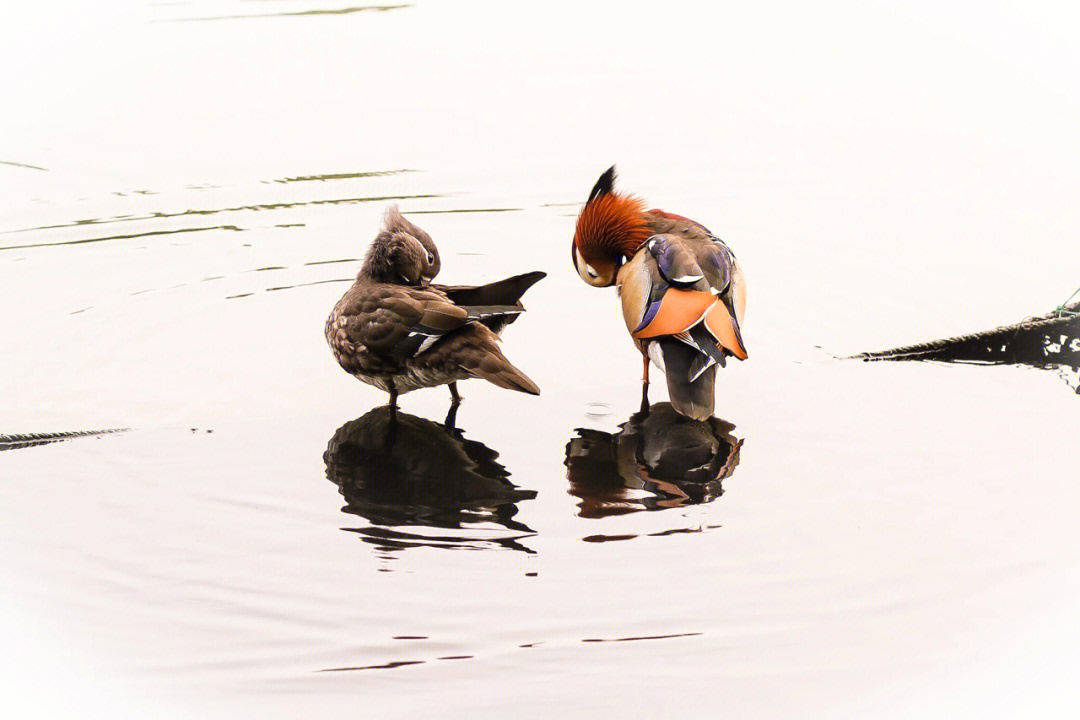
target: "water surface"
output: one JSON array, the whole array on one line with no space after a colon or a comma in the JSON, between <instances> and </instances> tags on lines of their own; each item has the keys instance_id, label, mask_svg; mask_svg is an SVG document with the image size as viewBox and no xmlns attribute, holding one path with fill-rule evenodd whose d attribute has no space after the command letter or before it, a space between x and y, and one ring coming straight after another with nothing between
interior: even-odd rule
<instances>
[{"instance_id":1,"label":"water surface","mask_svg":"<svg viewBox=\"0 0 1080 720\"><path fill-rule=\"evenodd\" d=\"M385 717L605 717L956 716L979 710L1053 716L1058 702L1076 702L1077 651L1077 397L1054 373L1028 368L846 362L835 357L1002 325L1056 307L1077 284L1078 163L1075 19L979 12L980 22L887 4L822 12L754 4L613 14L608 7L423 2L368 11L356 3L280 1L21 7L0 31L0 55L11 69L0 136L0 434L129 429L125 432L20 446L0 454L0 618L6 634L0 705L58 712L295 717L357 711ZM610 163L619 162L623 185L656 205L703 221L729 242L746 268L750 290L745 336L751 357L720 372L716 419L705 427L681 428L654 383L650 418L638 415L640 362L617 315L614 293L584 286L567 258L578 203ZM524 297L528 312L505 332L504 352L543 388L538 399L471 382L451 427L445 389L406 394L398 436L388 439L383 395L340 372L322 338L323 319L348 284L389 202L431 233L444 257L441 281L478 283L540 268L550 274Z\"/></svg>"}]
</instances>

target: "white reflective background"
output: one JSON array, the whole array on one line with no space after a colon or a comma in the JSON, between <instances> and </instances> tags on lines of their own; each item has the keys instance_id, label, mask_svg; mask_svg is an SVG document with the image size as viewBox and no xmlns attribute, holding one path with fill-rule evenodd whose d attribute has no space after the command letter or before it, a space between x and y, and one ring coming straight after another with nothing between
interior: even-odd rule
<instances>
[{"instance_id":1,"label":"white reflective background","mask_svg":"<svg viewBox=\"0 0 1080 720\"><path fill-rule=\"evenodd\" d=\"M0 618L16 642L4 642L1 703L23 714L60 712L301 715L348 711L383 716L700 716L1061 716L1077 702L1077 397L1053 374L1020 369L838 363L834 356L991 327L1051 309L1080 284L1078 18L1055 9L891 4L669 6L424 3L382 11L322 12L360 6L328 0L180 4L25 4L4 8L0 31L0 433L132 428L132 432L0 453ZM458 550L424 544L391 551L340 528L368 529L325 476L323 454L334 431L385 400L337 369L321 336L324 317L346 287L391 198L440 244L444 282L478 282L539 268L550 274L524 298L529 312L505 333L505 353L543 388L538 400L468 382L458 422L466 437L490 447L518 486L538 492L515 517L534 531L522 553L501 548L499 525L471 532ZM614 293L585 287L568 261L574 216L597 175L617 161L623 188L707 225L735 248L748 273L747 361L719 374L717 412L744 442L739 466L711 504L596 519L581 518L566 479L565 446L581 427L613 431L637 409L640 363L616 314ZM441 389L405 396L404 412L441 421L448 397Z\"/></svg>"}]
</instances>

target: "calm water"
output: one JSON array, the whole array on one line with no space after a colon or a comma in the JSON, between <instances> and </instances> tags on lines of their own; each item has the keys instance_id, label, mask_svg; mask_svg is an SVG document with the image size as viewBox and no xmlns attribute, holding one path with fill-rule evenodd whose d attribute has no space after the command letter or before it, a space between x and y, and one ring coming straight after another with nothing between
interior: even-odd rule
<instances>
[{"instance_id":1,"label":"calm water","mask_svg":"<svg viewBox=\"0 0 1080 720\"><path fill-rule=\"evenodd\" d=\"M381 717L607 717L807 717L1054 715L1077 700L1080 631L1077 455L1078 397L1055 373L1018 368L856 363L834 357L1009 323L1056 306L1080 283L1080 157L1077 18L1036 11L923 14L889 3L822 13L750 3L717 11L424 2L378 10L326 0L25 5L0 24L0 58L9 70L0 94L0 434L128 428L126 432L0 452L0 498L0 706L22 714L322 716L343 711ZM720 372L716 420L689 428L670 416L654 383L650 418L638 417L640 363L608 292L584 286L568 262L574 215L597 174L618 161L624 188L711 226L740 254L750 287L745 336L752 358ZM550 275L524 297L529 311L505 332L504 352L543 388L539 399L467 382L453 431L443 426L450 399L442 388L403 397L404 423L388 438L383 395L340 372L322 338L323 324L392 200L440 244L444 282L481 282L540 268Z\"/></svg>"}]
</instances>

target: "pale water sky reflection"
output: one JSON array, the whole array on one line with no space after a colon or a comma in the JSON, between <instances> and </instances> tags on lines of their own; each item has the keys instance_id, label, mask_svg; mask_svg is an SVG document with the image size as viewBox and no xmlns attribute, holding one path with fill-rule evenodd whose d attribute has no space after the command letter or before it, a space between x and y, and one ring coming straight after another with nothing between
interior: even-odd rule
<instances>
[{"instance_id":1,"label":"pale water sky reflection","mask_svg":"<svg viewBox=\"0 0 1080 720\"><path fill-rule=\"evenodd\" d=\"M1076 396L1051 373L1021 367L839 361L833 358L991 328L1053 309L1080 283L1079 9L886 2L822 7L765 3L640 5L425 1L375 13L354 2L195 0L190 3L17 3L0 27L4 109L0 129L0 434L130 430L15 447L0 453L0 709L9 716L319 717L346 712L392 717L818 717L1062 717L1079 704L1080 637ZM638 418L640 362L617 315L615 293L584 286L568 262L575 211L599 173L617 162L624 187L655 205L702 221L732 245L748 273L747 363L730 363L717 380L717 418L706 431L664 428L663 387L653 384L654 419ZM443 389L404 395L402 437L385 445L382 394L339 371L322 337L324 319L353 274L390 201L432 234L442 253L444 283L479 283L537 269L549 275L525 296L526 313L504 333L504 352L543 389L538 399L466 382L454 430L444 426L450 398Z\"/></svg>"}]
</instances>

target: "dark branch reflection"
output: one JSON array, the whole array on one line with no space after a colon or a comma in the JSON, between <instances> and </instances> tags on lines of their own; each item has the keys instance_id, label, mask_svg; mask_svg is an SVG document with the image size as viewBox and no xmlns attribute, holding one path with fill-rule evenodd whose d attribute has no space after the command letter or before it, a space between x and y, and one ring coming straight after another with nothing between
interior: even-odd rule
<instances>
[{"instance_id":1,"label":"dark branch reflection","mask_svg":"<svg viewBox=\"0 0 1080 720\"><path fill-rule=\"evenodd\" d=\"M635 413L615 434L581 428L566 446L566 462L570 493L581 500L578 505L580 517L596 518L649 510L657 510L709 502L723 494L722 481L731 475L737 465L742 440L732 437L733 425L717 418L699 422L678 414L668 402L651 405L648 413Z\"/></svg>"},{"instance_id":2,"label":"dark branch reflection","mask_svg":"<svg viewBox=\"0 0 1080 720\"><path fill-rule=\"evenodd\" d=\"M366 518L372 526L345 529L388 552L418 546L476 549L498 546L532 553L519 541L536 533L515 518L518 502L536 497L536 491L518 489L509 479L509 472L496 460L498 453L478 441L465 439L461 430L397 411L396 417L386 405L340 427L330 441L324 456L327 478L337 486L346 502L342 512ZM448 532L430 532L431 527ZM453 532L468 528L468 533Z\"/></svg>"},{"instance_id":3,"label":"dark branch reflection","mask_svg":"<svg viewBox=\"0 0 1080 720\"><path fill-rule=\"evenodd\" d=\"M1045 315L1029 318L1016 324L968 335L938 340L877 352L863 353L853 357L870 361L927 361L969 364L1002 365L1024 365L1056 372L1080 395L1080 300Z\"/></svg>"}]
</instances>

